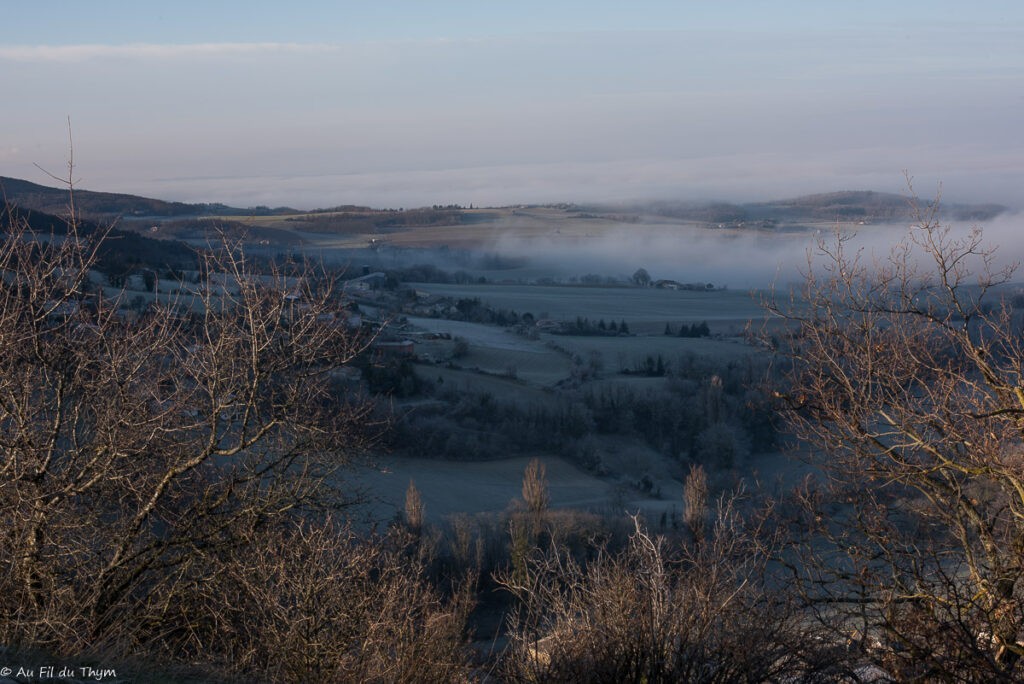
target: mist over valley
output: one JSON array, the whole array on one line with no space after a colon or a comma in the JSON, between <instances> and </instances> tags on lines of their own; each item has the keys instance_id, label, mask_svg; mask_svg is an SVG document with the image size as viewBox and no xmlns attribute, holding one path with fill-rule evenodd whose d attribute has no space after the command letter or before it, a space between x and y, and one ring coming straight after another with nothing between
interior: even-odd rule
<instances>
[{"instance_id":1,"label":"mist over valley","mask_svg":"<svg viewBox=\"0 0 1024 684\"><path fill-rule=\"evenodd\" d=\"M810 2L806 0L422 2L177 2L173 6L139 2L5 2L0 47L0 451L0 682L503 683L1024 682L1024 136L1024 4L1019 0Z\"/></svg>"}]
</instances>

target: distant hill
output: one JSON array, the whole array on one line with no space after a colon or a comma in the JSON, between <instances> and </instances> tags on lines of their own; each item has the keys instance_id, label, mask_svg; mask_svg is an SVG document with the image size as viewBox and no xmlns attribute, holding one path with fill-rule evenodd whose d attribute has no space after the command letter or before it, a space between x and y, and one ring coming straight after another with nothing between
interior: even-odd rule
<instances>
[{"instance_id":1,"label":"distant hill","mask_svg":"<svg viewBox=\"0 0 1024 684\"><path fill-rule=\"evenodd\" d=\"M122 227L146 231L154 224L161 223L160 234L191 239L201 237L211 229L200 217L234 217L236 221L222 220L215 223L218 230L250 239L280 245L293 244L297 239L291 231L320 233L387 232L415 227L461 225L492 220L494 216L454 205L405 210L375 209L361 206L347 205L305 212L285 207L237 208L218 203L188 204L121 194L75 189L75 206L81 216L107 225L120 218ZM588 210L601 214L626 210L639 214L653 214L717 226L800 229L806 223L836 222L873 223L905 222L912 219L912 199L902 195L869 191L844 191L809 195L776 201L748 203L704 202L660 202L607 206L572 205L575 212ZM67 214L68 193L66 188L48 187L20 179L0 177L0 199L22 208L59 216ZM940 217L945 220L986 221L1006 211L1002 205L942 203ZM236 218L243 217L271 217L259 225L238 223Z\"/></svg>"},{"instance_id":2,"label":"distant hill","mask_svg":"<svg viewBox=\"0 0 1024 684\"><path fill-rule=\"evenodd\" d=\"M137 217L178 218L230 215L271 215L295 213L294 209L261 207L242 209L216 203L195 204L172 202L126 194L112 193L75 189L74 196L76 208L81 216L98 221L107 221L122 217L128 218ZM59 216L67 214L69 197L67 189L44 186L24 180L0 176L0 198L14 205Z\"/></svg>"},{"instance_id":3,"label":"distant hill","mask_svg":"<svg viewBox=\"0 0 1024 684\"><path fill-rule=\"evenodd\" d=\"M198 268L198 255L196 250L177 240L157 240L133 232L111 229L98 252L97 269L107 274L126 274L141 268L148 268L163 272L167 270L194 270ZM0 231L5 232L11 229L12 224L21 221L33 232L44 235L62 235L67 233L68 225L65 219L51 214L16 207L7 201L0 204ZM97 223L83 219L78 225L79 234L87 236L102 230Z\"/></svg>"},{"instance_id":4,"label":"distant hill","mask_svg":"<svg viewBox=\"0 0 1024 684\"><path fill-rule=\"evenodd\" d=\"M650 208L655 214L709 223L738 224L768 224L830 221L847 222L890 222L911 220L913 216L913 199L902 195L869 191L844 191L809 195L777 201L739 204L725 203L654 203ZM985 221L1007 211L1006 207L994 204L972 204L940 203L940 217L947 220ZM923 208L927 203L919 203Z\"/></svg>"},{"instance_id":5,"label":"distant hill","mask_svg":"<svg viewBox=\"0 0 1024 684\"><path fill-rule=\"evenodd\" d=\"M868 191L844 191L809 195L781 201L743 205L748 213L768 218L787 217L796 217L821 220L856 220L863 219L875 221L912 218L913 198L897 194ZM943 217L954 220L988 220L1006 211L1006 207L994 204L939 203L940 212ZM925 208L929 203L919 201L919 206Z\"/></svg>"}]
</instances>

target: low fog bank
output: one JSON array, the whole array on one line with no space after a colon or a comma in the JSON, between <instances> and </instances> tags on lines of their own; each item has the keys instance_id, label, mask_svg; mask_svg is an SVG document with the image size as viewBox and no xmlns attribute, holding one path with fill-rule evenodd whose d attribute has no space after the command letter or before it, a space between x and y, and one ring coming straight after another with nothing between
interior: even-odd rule
<instances>
[{"instance_id":1,"label":"low fog bank","mask_svg":"<svg viewBox=\"0 0 1024 684\"><path fill-rule=\"evenodd\" d=\"M796 273L791 257L804 255L814 240L810 234L771 235L743 234L697 228L681 227L669 234L661 231L651 231L635 226L625 226L598 236L564 239L550 237L529 239L507 237L500 240L494 248L497 253L513 258L525 258L534 266L565 278L594 274L628 280L640 268L645 269L653 280L669 279L684 283L713 283L717 286L742 287L763 287L773 283L782 272Z\"/></svg>"},{"instance_id":2,"label":"low fog bank","mask_svg":"<svg viewBox=\"0 0 1024 684\"><path fill-rule=\"evenodd\" d=\"M509 260L527 262L531 270L547 271L554 278L579 278L590 274L627 280L639 269L644 268L653 280L668 279L684 283L712 283L719 287L742 288L788 287L800 281L810 259L812 264L819 261L818 241L834 242L833 230L814 230L786 232L719 230L686 226L624 225L595 234L566 236L552 231L551 235L528 238L504 235L490 247L494 253ZM863 258L876 261L888 258L894 246L907 237L911 229L908 224L882 224L859 226L838 224L834 230L853 237L848 248L861 250ZM1003 214L981 226L984 245L996 250L995 267L1016 263L1024 251L1024 213ZM952 237L965 238L976 225L968 223L947 224Z\"/></svg>"},{"instance_id":3,"label":"low fog bank","mask_svg":"<svg viewBox=\"0 0 1024 684\"><path fill-rule=\"evenodd\" d=\"M907 223L861 225L841 224L814 229L783 231L720 229L664 222L610 224L606 221L566 220L545 221L525 217L494 226L498 237L476 248L378 246L358 248L303 247L301 251L332 266L339 266L358 275L367 269L374 271L433 268L455 277L528 283L545 281L599 283L611 280L629 282L638 269L644 269L654 281L662 279L736 289L789 288L801 282L810 263L819 263L818 242L833 243L836 230L852 237L846 248L862 251L862 258L873 262L887 259L895 245L909 236L912 227ZM952 237L965 238L975 226L981 229L983 245L995 251L994 268L1015 264L1024 252L1024 213L1006 213L979 225L965 222L947 223ZM263 248L269 257L277 253L278 247ZM1013 278L1024 283L1024 271ZM418 279L429 279L426 271ZM972 265L977 272L981 262Z\"/></svg>"}]
</instances>

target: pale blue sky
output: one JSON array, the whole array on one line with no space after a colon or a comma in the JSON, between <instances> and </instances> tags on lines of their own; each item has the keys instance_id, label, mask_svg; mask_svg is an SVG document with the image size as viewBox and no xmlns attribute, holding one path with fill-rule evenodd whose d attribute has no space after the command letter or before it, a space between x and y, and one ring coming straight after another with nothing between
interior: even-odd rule
<instances>
[{"instance_id":1,"label":"pale blue sky","mask_svg":"<svg viewBox=\"0 0 1024 684\"><path fill-rule=\"evenodd\" d=\"M481 204L635 198L756 199L839 189L901 190L903 168L912 172L927 193L941 180L948 198L1022 204L1018 199L1024 177L1024 3L1016 2L680 2L232 2L49 1L4 3L0 43L0 84L6 103L0 129L0 174L45 181L33 164L59 170L66 156L65 119L71 116L81 187L187 200L311 207L353 202L386 207L455 202Z\"/></svg>"}]
</instances>

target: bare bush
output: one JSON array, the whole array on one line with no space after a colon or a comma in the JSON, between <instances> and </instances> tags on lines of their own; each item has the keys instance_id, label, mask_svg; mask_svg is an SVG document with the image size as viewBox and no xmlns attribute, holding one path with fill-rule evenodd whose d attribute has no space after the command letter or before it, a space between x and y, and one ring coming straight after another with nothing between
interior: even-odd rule
<instances>
[{"instance_id":1,"label":"bare bush","mask_svg":"<svg viewBox=\"0 0 1024 684\"><path fill-rule=\"evenodd\" d=\"M824 645L811 637L790 600L767 585L766 553L743 528L731 502L722 502L708 544L672 547L663 538L651 536L638 522L627 549L617 554L606 552L584 565L553 547L546 553L532 556L525 570L501 576L500 581L520 602L510 621L511 643L503 662L505 676L514 681L632 682L711 682L766 681L789 677L793 681L830 669L838 671L839 663Z\"/></svg>"},{"instance_id":2,"label":"bare bush","mask_svg":"<svg viewBox=\"0 0 1024 684\"><path fill-rule=\"evenodd\" d=\"M472 602L464 589L447 600L424 579L424 566L407 555L405 539L368 537L328 522L319 525L295 524L254 534L250 548L236 549L204 560L217 570L210 581L205 570L192 578L195 584L180 583L181 602L167 602L191 614L173 616L194 626L182 635L184 642L172 644L177 652L203 658L212 652L222 656L227 670L264 681L308 682L327 681L459 682L467 680L469 659L463 631Z\"/></svg>"}]
</instances>

